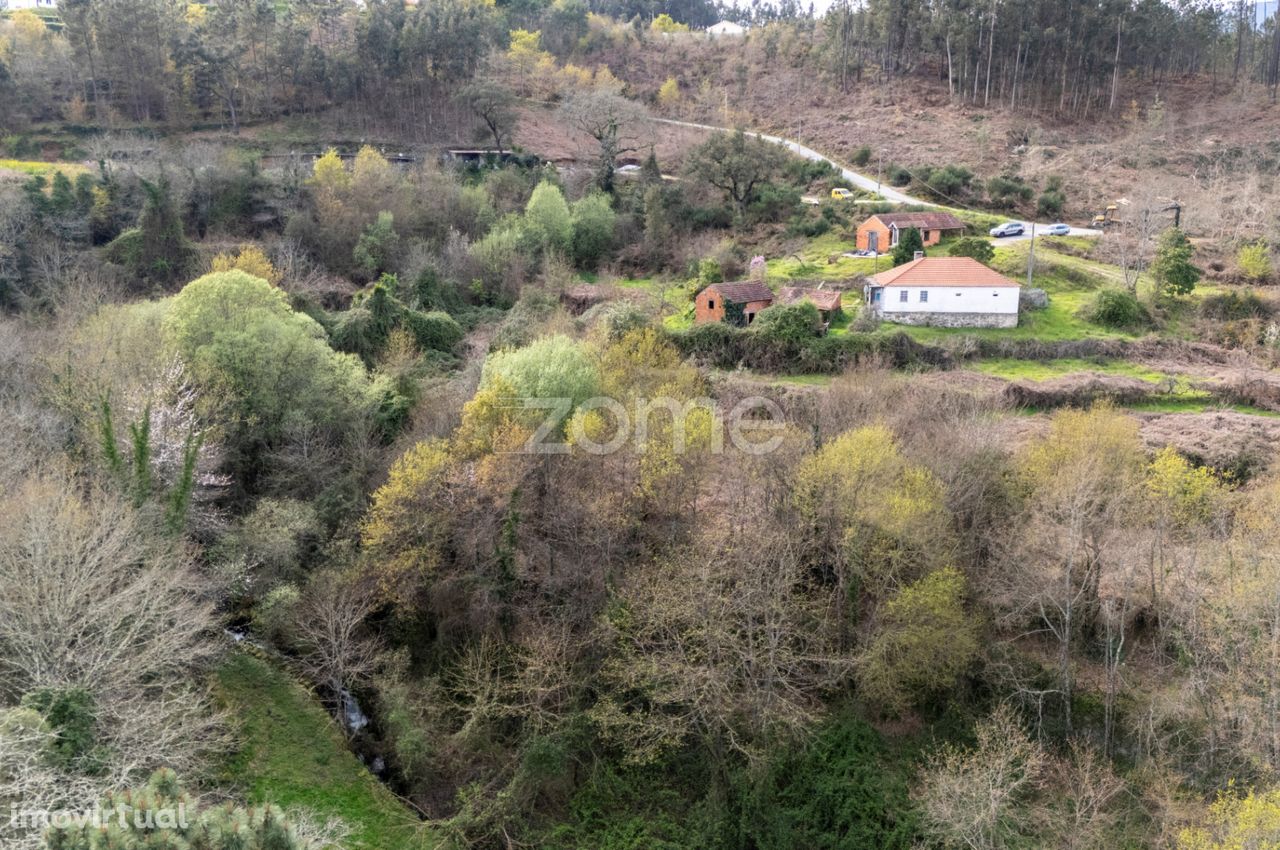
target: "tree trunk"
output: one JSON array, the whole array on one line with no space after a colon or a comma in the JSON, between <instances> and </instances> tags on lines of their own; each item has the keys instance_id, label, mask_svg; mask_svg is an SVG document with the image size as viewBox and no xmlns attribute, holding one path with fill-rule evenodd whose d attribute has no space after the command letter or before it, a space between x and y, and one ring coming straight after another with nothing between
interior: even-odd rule
<instances>
[{"instance_id":1,"label":"tree trunk","mask_svg":"<svg viewBox=\"0 0 1280 850\"><path fill-rule=\"evenodd\" d=\"M1117 94L1118 79L1120 64L1121 38L1121 32L1123 17L1119 17L1117 23L1116 46L1114 56L1112 81L1108 111L1112 112L1114 111Z\"/></svg>"}]
</instances>

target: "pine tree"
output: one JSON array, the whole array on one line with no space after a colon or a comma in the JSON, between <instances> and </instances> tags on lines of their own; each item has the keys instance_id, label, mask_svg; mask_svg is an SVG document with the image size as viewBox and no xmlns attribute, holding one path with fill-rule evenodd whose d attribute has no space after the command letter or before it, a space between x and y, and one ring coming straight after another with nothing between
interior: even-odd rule
<instances>
[{"instance_id":1,"label":"pine tree","mask_svg":"<svg viewBox=\"0 0 1280 850\"><path fill-rule=\"evenodd\" d=\"M102 824L86 823L51 828L46 839L49 850L145 850L149 848L200 848L204 850L301 850L305 845L279 808L269 805L245 808L227 804L201 810L199 804L184 792L173 770L161 769L142 788L108 795L101 803Z\"/></svg>"},{"instance_id":2,"label":"pine tree","mask_svg":"<svg viewBox=\"0 0 1280 850\"><path fill-rule=\"evenodd\" d=\"M1201 275L1201 271L1191 261L1194 249L1185 234L1179 228L1170 228L1161 235L1155 258L1150 269L1161 291L1166 295L1177 296L1191 294Z\"/></svg>"},{"instance_id":3,"label":"pine tree","mask_svg":"<svg viewBox=\"0 0 1280 850\"><path fill-rule=\"evenodd\" d=\"M895 266L909 262L915 259L916 252L923 253L924 248L923 241L920 231L916 228L909 228L900 235L898 242L893 251L893 262Z\"/></svg>"}]
</instances>

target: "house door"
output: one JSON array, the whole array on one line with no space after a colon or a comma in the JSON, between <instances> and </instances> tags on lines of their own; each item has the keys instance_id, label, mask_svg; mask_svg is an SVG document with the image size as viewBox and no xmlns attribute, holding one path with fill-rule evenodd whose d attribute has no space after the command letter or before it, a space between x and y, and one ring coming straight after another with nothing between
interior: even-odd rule
<instances>
[{"instance_id":1,"label":"house door","mask_svg":"<svg viewBox=\"0 0 1280 850\"><path fill-rule=\"evenodd\" d=\"M868 250L874 253L878 253L878 239L879 233L876 231L872 231L868 233Z\"/></svg>"}]
</instances>

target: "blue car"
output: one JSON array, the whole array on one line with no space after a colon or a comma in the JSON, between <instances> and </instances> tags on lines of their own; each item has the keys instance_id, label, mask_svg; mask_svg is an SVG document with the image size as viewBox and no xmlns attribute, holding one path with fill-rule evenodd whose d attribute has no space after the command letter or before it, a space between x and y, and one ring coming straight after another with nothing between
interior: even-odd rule
<instances>
[{"instance_id":1,"label":"blue car","mask_svg":"<svg viewBox=\"0 0 1280 850\"><path fill-rule=\"evenodd\" d=\"M1021 222L1009 221L989 230L990 235L997 238L1022 235L1024 232L1024 226Z\"/></svg>"},{"instance_id":2,"label":"blue car","mask_svg":"<svg viewBox=\"0 0 1280 850\"><path fill-rule=\"evenodd\" d=\"M1046 230L1046 234L1052 236L1064 236L1069 235L1071 229L1070 226L1064 223L1053 223Z\"/></svg>"}]
</instances>

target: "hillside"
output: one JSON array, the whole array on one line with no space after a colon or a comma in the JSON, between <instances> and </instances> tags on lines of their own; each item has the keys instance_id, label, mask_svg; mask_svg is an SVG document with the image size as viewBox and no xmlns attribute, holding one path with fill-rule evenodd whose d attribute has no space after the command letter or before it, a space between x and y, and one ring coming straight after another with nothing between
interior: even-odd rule
<instances>
[{"instance_id":1,"label":"hillside","mask_svg":"<svg viewBox=\"0 0 1280 850\"><path fill-rule=\"evenodd\" d=\"M790 3L734 9L688 0L643 7L631 0L247 5L118 0L60 6L57 28L23 9L0 15L0 660L0 829L3 850L798 850L1263 850L1280 846L1280 464L1279 141L1280 37L1235 8L1159 3L837 3L819 20ZM711 37L696 29L723 15L751 23L744 36Z\"/></svg>"}]
</instances>

